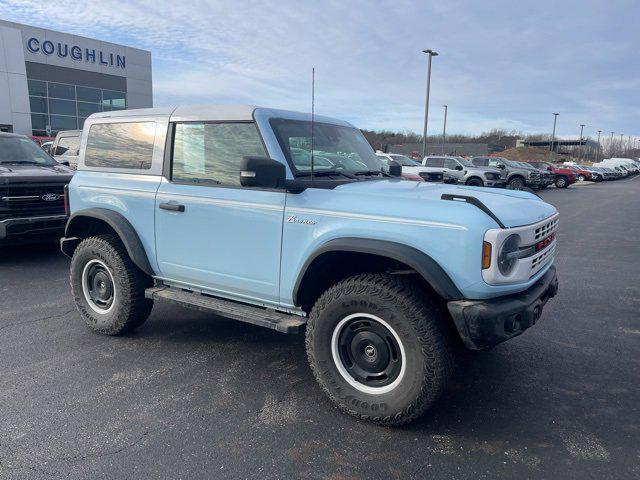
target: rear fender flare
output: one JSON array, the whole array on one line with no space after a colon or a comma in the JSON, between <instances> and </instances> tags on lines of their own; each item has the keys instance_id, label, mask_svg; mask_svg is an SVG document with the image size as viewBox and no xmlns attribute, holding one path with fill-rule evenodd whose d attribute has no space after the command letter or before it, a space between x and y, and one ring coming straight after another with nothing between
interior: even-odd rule
<instances>
[{"instance_id":1,"label":"rear fender flare","mask_svg":"<svg viewBox=\"0 0 640 480\"><path fill-rule=\"evenodd\" d=\"M154 273L149 262L147 254L141 241L135 229L127 219L121 214L112 210L101 208L90 208L73 213L67 222L65 230L65 237L61 241L61 249L66 255L71 256L80 239L87 237L87 219L93 219L104 223L110 227L119 237L126 249L131 259L142 271L148 275L153 276Z\"/></svg>"}]
</instances>

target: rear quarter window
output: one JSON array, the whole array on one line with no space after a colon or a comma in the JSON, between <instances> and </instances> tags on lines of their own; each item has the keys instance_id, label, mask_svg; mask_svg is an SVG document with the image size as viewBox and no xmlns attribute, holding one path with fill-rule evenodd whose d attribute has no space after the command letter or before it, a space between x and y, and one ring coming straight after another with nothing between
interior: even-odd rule
<instances>
[{"instance_id":1,"label":"rear quarter window","mask_svg":"<svg viewBox=\"0 0 640 480\"><path fill-rule=\"evenodd\" d=\"M90 167L146 170L151 169L156 128L156 122L122 122L120 123L105 123L92 125L89 130L84 159L85 166Z\"/></svg>"}]
</instances>

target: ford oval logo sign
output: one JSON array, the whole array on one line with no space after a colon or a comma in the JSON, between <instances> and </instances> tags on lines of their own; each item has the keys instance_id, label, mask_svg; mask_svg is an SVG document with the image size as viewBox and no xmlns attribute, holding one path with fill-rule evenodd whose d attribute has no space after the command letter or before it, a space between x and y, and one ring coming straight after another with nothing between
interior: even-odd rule
<instances>
[{"instance_id":1,"label":"ford oval logo sign","mask_svg":"<svg viewBox=\"0 0 640 480\"><path fill-rule=\"evenodd\" d=\"M42 194L41 199L44 201L56 201L60 199L61 197L61 195L52 193Z\"/></svg>"}]
</instances>

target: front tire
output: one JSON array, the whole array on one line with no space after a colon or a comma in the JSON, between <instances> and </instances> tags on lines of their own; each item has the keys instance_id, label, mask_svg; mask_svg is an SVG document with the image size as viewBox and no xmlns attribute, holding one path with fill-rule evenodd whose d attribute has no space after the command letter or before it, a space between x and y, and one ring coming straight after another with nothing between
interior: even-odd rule
<instances>
[{"instance_id":1,"label":"front tire","mask_svg":"<svg viewBox=\"0 0 640 480\"><path fill-rule=\"evenodd\" d=\"M510 180L507 185L507 189L516 190L521 190L526 186L525 182L522 178L516 177Z\"/></svg>"},{"instance_id":2,"label":"front tire","mask_svg":"<svg viewBox=\"0 0 640 480\"><path fill-rule=\"evenodd\" d=\"M578 177L578 181L582 182L586 180L585 179L584 175L579 175Z\"/></svg>"},{"instance_id":3,"label":"front tire","mask_svg":"<svg viewBox=\"0 0 640 480\"><path fill-rule=\"evenodd\" d=\"M129 257L127 251L117 235L100 235L82 240L74 252L71 263L70 281L76 306L82 318L89 327L100 333L108 335L117 335L133 330L146 321L152 309L153 301L145 298L144 290L152 285L152 279L138 268Z\"/></svg>"},{"instance_id":4,"label":"front tire","mask_svg":"<svg viewBox=\"0 0 640 480\"><path fill-rule=\"evenodd\" d=\"M341 410L357 418L384 425L401 425L413 421L435 402L444 389L452 369L452 346L446 325L447 315L437 298L420 289L414 281L405 277L377 274L362 274L341 281L322 294L312 309L306 329L306 344L308 358L315 377L325 392Z\"/></svg>"},{"instance_id":5,"label":"front tire","mask_svg":"<svg viewBox=\"0 0 640 480\"><path fill-rule=\"evenodd\" d=\"M475 177L470 179L466 182L467 187L468 186L473 186L482 187L484 186L484 182L480 179Z\"/></svg>"}]
</instances>

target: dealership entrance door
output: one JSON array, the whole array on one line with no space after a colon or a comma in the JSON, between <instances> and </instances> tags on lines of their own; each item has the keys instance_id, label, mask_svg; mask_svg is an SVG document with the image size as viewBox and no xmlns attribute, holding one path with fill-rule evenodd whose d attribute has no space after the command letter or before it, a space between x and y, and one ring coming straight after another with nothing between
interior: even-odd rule
<instances>
[{"instance_id":1,"label":"dealership entrance door","mask_svg":"<svg viewBox=\"0 0 640 480\"><path fill-rule=\"evenodd\" d=\"M4 132L9 133L13 132L13 128L12 125L4 124L0 124L0 132Z\"/></svg>"}]
</instances>

